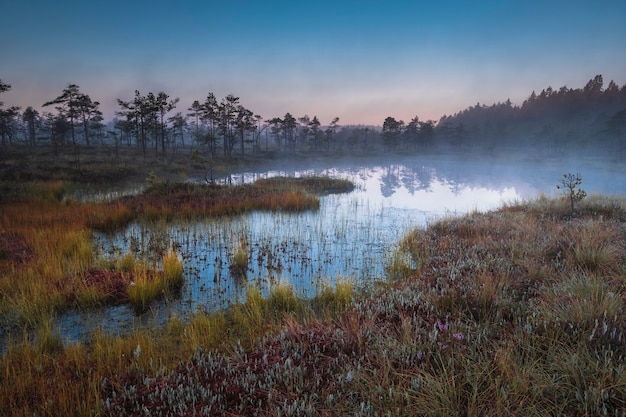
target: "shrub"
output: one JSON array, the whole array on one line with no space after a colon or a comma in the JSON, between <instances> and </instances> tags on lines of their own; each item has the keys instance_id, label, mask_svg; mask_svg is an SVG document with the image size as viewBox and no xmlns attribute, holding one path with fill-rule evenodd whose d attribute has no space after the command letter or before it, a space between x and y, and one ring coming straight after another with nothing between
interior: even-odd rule
<instances>
[{"instance_id":1,"label":"shrub","mask_svg":"<svg viewBox=\"0 0 626 417\"><path fill-rule=\"evenodd\" d=\"M563 194L570 200L570 208L572 215L574 212L574 206L575 202L578 202L585 198L587 194L583 189L578 188L582 183L582 179L580 174L565 173L560 181L560 183L556 185L557 189L563 190Z\"/></svg>"}]
</instances>

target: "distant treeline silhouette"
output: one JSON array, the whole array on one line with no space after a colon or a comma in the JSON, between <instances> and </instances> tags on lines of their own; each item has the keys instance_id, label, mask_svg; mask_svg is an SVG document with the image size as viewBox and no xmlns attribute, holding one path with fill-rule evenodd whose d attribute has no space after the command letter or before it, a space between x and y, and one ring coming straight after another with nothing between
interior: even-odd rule
<instances>
[{"instance_id":1,"label":"distant treeline silhouette","mask_svg":"<svg viewBox=\"0 0 626 417\"><path fill-rule=\"evenodd\" d=\"M537 94L533 91L529 97L519 106L513 105L509 100L489 106L477 104L450 116L443 116L438 123L436 132L439 139L447 142L453 146L466 148L529 147L548 153L556 153L574 150L601 151L622 154L626 149L626 84L620 88L613 80L604 89L603 76L597 75L582 88L573 89L564 86L556 90L548 87Z\"/></svg>"},{"instance_id":2,"label":"distant treeline silhouette","mask_svg":"<svg viewBox=\"0 0 626 417\"><path fill-rule=\"evenodd\" d=\"M43 104L54 107L54 112L39 112L30 107L21 112L19 107L4 107L0 101L0 137L2 145L25 144L32 146L51 143L57 151L65 145L114 145L116 150L135 146L164 155L181 147L204 153L207 158L231 158L252 155L271 158L285 154L340 154L419 153L431 150L452 150L486 152L524 149L537 156L553 156L567 152L606 153L621 158L626 150L626 85L620 87L612 80L605 89L602 75L597 75L582 88L573 89L564 86L556 90L548 87L537 94L534 90L521 105L515 105L508 100L487 106L479 103L455 114L443 116L439 121L421 121L417 115L407 123L390 116L383 121L382 126L340 126L338 116L324 126L318 117L285 115L266 119L241 105L238 97L228 95L220 100L210 92L204 101L195 100L189 106L186 113L174 112L179 101L164 92L142 94L136 90L132 100L117 99L119 108L114 119L105 123L98 102L81 92L77 85L71 84L56 98ZM0 81L0 93L11 89L10 85Z\"/></svg>"}]
</instances>

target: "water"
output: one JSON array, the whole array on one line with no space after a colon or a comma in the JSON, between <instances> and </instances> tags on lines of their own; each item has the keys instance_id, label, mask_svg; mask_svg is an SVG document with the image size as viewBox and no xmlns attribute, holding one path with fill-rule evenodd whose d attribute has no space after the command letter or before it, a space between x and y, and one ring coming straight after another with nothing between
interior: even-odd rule
<instances>
[{"instance_id":1,"label":"water","mask_svg":"<svg viewBox=\"0 0 626 417\"><path fill-rule=\"evenodd\" d=\"M321 167L316 169L254 172L242 172L227 178L232 183L250 182L258 178L281 175L292 176L319 175L349 179L357 185L352 193L323 196L319 210L296 214L256 212L234 217L190 223L175 223L150 226L132 224L124 233L114 236L96 235L96 241L104 256L119 256L131 251L148 259L156 252L174 246L183 259L185 282L180 298L155 302L147 313L136 317L131 307L120 306L82 312L70 312L58 318L57 323L66 340L76 341L88 337L95 327L107 332L122 333L138 326L158 326L174 315L183 318L196 311L213 311L245 299L245 283L254 283L267 293L277 282L289 282L302 297L313 297L322 283L332 284L338 279L348 279L362 287L385 278L385 265L402 236L415 227L423 227L440 217L494 209L505 203L531 198L540 194L557 195L556 185L564 172L580 172L586 192L626 195L626 178L622 164L593 160L514 161L465 159L440 156L436 158L408 160L385 164L370 163L354 167L347 166ZM244 280L230 275L229 261L243 239L247 242L249 269Z\"/></svg>"}]
</instances>

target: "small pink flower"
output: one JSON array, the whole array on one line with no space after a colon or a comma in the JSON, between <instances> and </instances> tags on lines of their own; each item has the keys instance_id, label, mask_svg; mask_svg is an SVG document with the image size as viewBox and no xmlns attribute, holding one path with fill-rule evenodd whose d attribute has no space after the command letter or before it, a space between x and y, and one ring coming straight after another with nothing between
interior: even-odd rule
<instances>
[{"instance_id":1,"label":"small pink flower","mask_svg":"<svg viewBox=\"0 0 626 417\"><path fill-rule=\"evenodd\" d=\"M443 323L438 319L437 322L437 326L440 332L441 331L446 331L448 329L448 325Z\"/></svg>"},{"instance_id":2,"label":"small pink flower","mask_svg":"<svg viewBox=\"0 0 626 417\"><path fill-rule=\"evenodd\" d=\"M462 340L464 339L464 335L461 333L455 333L454 332L453 337L458 340Z\"/></svg>"}]
</instances>

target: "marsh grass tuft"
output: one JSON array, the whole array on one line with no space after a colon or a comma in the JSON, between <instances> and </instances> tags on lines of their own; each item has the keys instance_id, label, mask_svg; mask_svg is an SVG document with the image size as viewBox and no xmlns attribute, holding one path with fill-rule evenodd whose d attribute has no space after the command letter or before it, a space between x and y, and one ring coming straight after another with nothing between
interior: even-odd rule
<instances>
[{"instance_id":1,"label":"marsh grass tuft","mask_svg":"<svg viewBox=\"0 0 626 417\"><path fill-rule=\"evenodd\" d=\"M232 324L234 330L241 340L251 341L263 336L269 328L270 323L266 321L269 317L267 300L263 297L259 288L249 284L246 289L246 298L245 302L233 306L229 313L228 319Z\"/></svg>"},{"instance_id":2,"label":"marsh grass tuft","mask_svg":"<svg viewBox=\"0 0 626 417\"><path fill-rule=\"evenodd\" d=\"M69 183L64 181L56 181L34 182L27 185L27 189L24 193L29 200L35 203L58 203L62 201L68 190Z\"/></svg>"},{"instance_id":3,"label":"marsh grass tuft","mask_svg":"<svg viewBox=\"0 0 626 417\"><path fill-rule=\"evenodd\" d=\"M135 268L137 263L135 256L131 253L129 252L124 255L119 261L118 269L125 272L130 272L134 271Z\"/></svg>"},{"instance_id":4,"label":"marsh grass tuft","mask_svg":"<svg viewBox=\"0 0 626 417\"><path fill-rule=\"evenodd\" d=\"M62 338L58 330L54 329L50 321L48 320L40 324L37 329L35 338L38 349L39 352L43 354L55 354L63 351L64 347Z\"/></svg>"},{"instance_id":5,"label":"marsh grass tuft","mask_svg":"<svg viewBox=\"0 0 626 417\"><path fill-rule=\"evenodd\" d=\"M334 316L347 310L356 296L353 283L347 279L340 279L332 286L324 282L318 290L316 296L312 301L314 308L324 315Z\"/></svg>"},{"instance_id":6,"label":"marsh grass tuft","mask_svg":"<svg viewBox=\"0 0 626 417\"><path fill-rule=\"evenodd\" d=\"M167 326L168 335L176 339L180 339L187 350L190 354L200 348L210 349L221 346L228 338L228 325L224 312L214 312L209 314L201 313L196 313L185 323L181 320L177 318L171 319Z\"/></svg>"},{"instance_id":7,"label":"marsh grass tuft","mask_svg":"<svg viewBox=\"0 0 626 417\"><path fill-rule=\"evenodd\" d=\"M606 330L606 326L615 322L624 312L624 297L613 292L608 283L603 278L591 276L583 273L575 273L571 278L567 278L557 283L543 293L537 306L538 313L546 322L559 323L566 329L572 330L576 336L590 336L594 327L601 325Z\"/></svg>"},{"instance_id":8,"label":"marsh grass tuft","mask_svg":"<svg viewBox=\"0 0 626 417\"><path fill-rule=\"evenodd\" d=\"M247 236L244 234L239 238L237 243L234 248L234 252L231 254L230 259L229 270L231 274L236 280L240 281L246 278L248 270L249 260L249 248Z\"/></svg>"},{"instance_id":9,"label":"marsh grass tuft","mask_svg":"<svg viewBox=\"0 0 626 417\"><path fill-rule=\"evenodd\" d=\"M86 226L94 230L106 233L112 233L121 229L129 224L136 216L128 205L117 203L110 203L108 204L94 205L92 216L86 221Z\"/></svg>"},{"instance_id":10,"label":"marsh grass tuft","mask_svg":"<svg viewBox=\"0 0 626 417\"><path fill-rule=\"evenodd\" d=\"M305 305L302 299L297 296L294 286L284 282L280 282L271 287L269 296L267 300L268 308L271 314L280 316L280 314L292 314L301 317L305 309Z\"/></svg>"},{"instance_id":11,"label":"marsh grass tuft","mask_svg":"<svg viewBox=\"0 0 626 417\"><path fill-rule=\"evenodd\" d=\"M175 251L172 250L165 254L162 262L163 266L163 271L164 279L167 283L168 288L179 288L183 283L184 278L183 273L183 265L181 261Z\"/></svg>"},{"instance_id":12,"label":"marsh grass tuft","mask_svg":"<svg viewBox=\"0 0 626 417\"><path fill-rule=\"evenodd\" d=\"M136 264L132 274L134 278L130 283L128 287L128 296L129 300L137 312L142 312L146 311L152 301L164 297L170 296L175 294L179 291L183 284L184 280L182 263L174 251L170 251L164 257L162 261L163 267L163 271L154 271L147 268L145 264Z\"/></svg>"}]
</instances>

